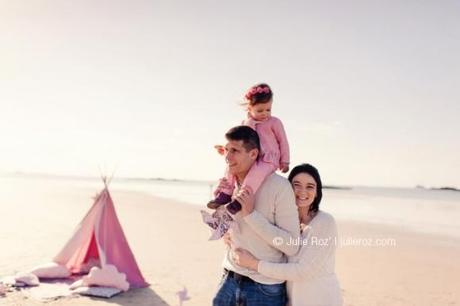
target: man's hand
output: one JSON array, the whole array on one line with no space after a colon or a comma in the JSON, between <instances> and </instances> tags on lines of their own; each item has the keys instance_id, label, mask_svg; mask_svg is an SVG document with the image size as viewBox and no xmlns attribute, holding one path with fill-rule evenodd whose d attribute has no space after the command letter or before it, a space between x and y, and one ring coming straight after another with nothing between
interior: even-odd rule
<instances>
[{"instance_id":1,"label":"man's hand","mask_svg":"<svg viewBox=\"0 0 460 306\"><path fill-rule=\"evenodd\" d=\"M250 214L254 211L255 200L254 195L250 188L248 187L243 187L235 198L241 205L242 207L241 212L243 217L244 217Z\"/></svg>"},{"instance_id":2,"label":"man's hand","mask_svg":"<svg viewBox=\"0 0 460 306\"><path fill-rule=\"evenodd\" d=\"M228 232L224 234L223 239L224 244L229 248L231 248L232 244L232 242L230 234Z\"/></svg>"},{"instance_id":3,"label":"man's hand","mask_svg":"<svg viewBox=\"0 0 460 306\"><path fill-rule=\"evenodd\" d=\"M235 263L242 267L255 271L258 271L258 268L259 260L255 257L248 251L244 249L240 248L237 248L233 253L233 259Z\"/></svg>"}]
</instances>

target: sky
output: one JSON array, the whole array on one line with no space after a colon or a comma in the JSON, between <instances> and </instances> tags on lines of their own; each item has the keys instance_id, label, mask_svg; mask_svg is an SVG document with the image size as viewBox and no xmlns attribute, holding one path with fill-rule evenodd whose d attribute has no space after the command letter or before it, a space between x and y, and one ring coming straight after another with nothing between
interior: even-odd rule
<instances>
[{"instance_id":1,"label":"sky","mask_svg":"<svg viewBox=\"0 0 460 306\"><path fill-rule=\"evenodd\" d=\"M460 186L460 119L460 1L339 1L50 1L0 1L0 173L25 172L65 175L99 176L100 168L115 170L118 177L157 177L208 180L219 179L225 168L224 159L215 153L212 145L224 143L223 133L246 117L245 110L240 105L246 90L255 83L268 82L274 91L273 114L283 121L291 147L291 165L307 162L317 166L326 184L381 186Z\"/></svg>"}]
</instances>

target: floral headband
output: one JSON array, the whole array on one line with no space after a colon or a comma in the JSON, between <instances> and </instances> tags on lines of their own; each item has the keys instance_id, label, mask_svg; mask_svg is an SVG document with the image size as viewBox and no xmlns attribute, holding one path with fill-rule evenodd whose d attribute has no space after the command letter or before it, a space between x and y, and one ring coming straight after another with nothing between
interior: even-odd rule
<instances>
[{"instance_id":1,"label":"floral headband","mask_svg":"<svg viewBox=\"0 0 460 306\"><path fill-rule=\"evenodd\" d=\"M256 86L258 87L253 87L246 93L245 98L249 100L251 100L251 99L255 94L260 93L270 93L270 88L265 86L266 87L260 86Z\"/></svg>"}]
</instances>

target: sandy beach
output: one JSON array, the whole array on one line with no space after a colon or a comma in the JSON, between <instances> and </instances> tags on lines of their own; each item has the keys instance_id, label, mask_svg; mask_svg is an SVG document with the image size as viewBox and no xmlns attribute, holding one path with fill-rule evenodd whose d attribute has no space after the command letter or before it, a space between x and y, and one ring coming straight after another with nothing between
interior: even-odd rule
<instances>
[{"instance_id":1,"label":"sandy beach","mask_svg":"<svg viewBox=\"0 0 460 306\"><path fill-rule=\"evenodd\" d=\"M147 281L151 284L149 288L132 290L108 300L83 297L62 299L46 303L50 305L180 305L176 292L186 287L191 298L184 305L210 305L220 277L224 246L221 241L208 242L209 231L201 222L198 206L155 197L145 193L120 190L111 190L120 221L139 265ZM460 273L460 241L446 236L416 233L392 226L354 222L338 219L340 240L337 254L336 269L341 284L345 305L460 305L460 281L458 277ZM22 194L17 190L2 192L0 207L0 237L2 244L0 255L0 276L10 275L48 261L57 253L91 204L91 197L96 191L92 188L59 188L44 191L40 186L29 187ZM42 305L43 303L25 297L22 292L14 292L0 299L0 305ZM29 205L23 210L13 210L10 205L20 205L26 201L33 201L35 205ZM323 207L327 212L327 202Z\"/></svg>"},{"instance_id":2,"label":"sandy beach","mask_svg":"<svg viewBox=\"0 0 460 306\"><path fill-rule=\"evenodd\" d=\"M210 241L211 231L202 219L208 203L220 193L258 192L257 211L291 232L297 229L296 216L289 213L290 183L304 224L315 221L307 238L294 243L336 243L335 268L329 247L292 255L298 266L282 267L266 264L265 274L293 273L303 280L288 289L296 306L309 306L327 299L339 301L336 273L345 306L460 306L460 0L440 1L112 1L0 0L0 287L0 306L156 306L211 306L223 276L222 266L227 247L222 240ZM285 239L255 214L229 228L236 231L233 248L244 246L263 259L279 262L280 254L269 247ZM236 294L226 301L251 301L258 294L272 297L276 288L251 284L234 289L231 282L229 291ZM311 237L336 236L330 217L311 218L318 209L335 217L339 239L315 242ZM273 185L262 185L273 172L289 180L284 187L273 178ZM234 257L233 263L255 268L255 261ZM104 190L107 179L114 206ZM97 204L91 211L97 193L104 191ZM303 279L303 266L314 267ZM213 224L225 229L222 216ZM108 299L82 295L114 295ZM226 188L220 179L226 177L231 184ZM222 194L222 203L231 201Z\"/></svg>"}]
</instances>

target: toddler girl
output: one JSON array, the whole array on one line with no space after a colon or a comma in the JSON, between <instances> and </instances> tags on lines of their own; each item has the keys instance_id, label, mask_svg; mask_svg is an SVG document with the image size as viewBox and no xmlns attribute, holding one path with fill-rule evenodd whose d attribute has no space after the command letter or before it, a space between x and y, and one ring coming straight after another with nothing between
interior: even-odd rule
<instances>
[{"instance_id":1,"label":"toddler girl","mask_svg":"<svg viewBox=\"0 0 460 306\"><path fill-rule=\"evenodd\" d=\"M254 165L249 171L243 182L241 187L245 187L255 194L265 178L274 172L279 169L285 174L289 169L289 147L285 131L282 122L277 118L271 115L273 93L270 87L264 83L252 86L245 95L247 110L247 119L241 124L249 126L257 131L260 139L261 151L258 159ZM229 173L227 167L225 178L231 187L227 188L218 188L215 192L216 197L207 204L208 208L215 209L230 202L226 207L229 212L234 214L241 210L241 204L236 200L232 200L233 191L236 181L235 177Z\"/></svg>"}]
</instances>

